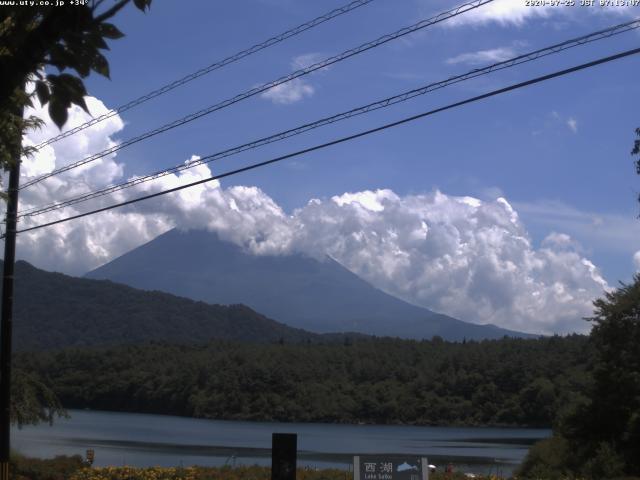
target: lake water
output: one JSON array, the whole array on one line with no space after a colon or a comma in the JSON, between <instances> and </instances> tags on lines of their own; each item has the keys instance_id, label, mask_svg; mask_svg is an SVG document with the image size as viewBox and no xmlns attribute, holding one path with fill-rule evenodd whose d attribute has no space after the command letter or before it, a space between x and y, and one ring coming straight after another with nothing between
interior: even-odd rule
<instances>
[{"instance_id":1,"label":"lake water","mask_svg":"<svg viewBox=\"0 0 640 480\"><path fill-rule=\"evenodd\" d=\"M298 433L298 463L303 466L349 468L354 454L406 454L426 456L430 462L443 467L448 461L464 472L510 474L526 454L532 443L551 434L549 429L421 427L405 426L353 425L216 421L168 416L75 410L70 410L71 419L58 419L53 426L43 425L12 430L12 448L28 456L47 457L64 454L84 454L87 448L95 449L95 465L172 466L204 465L209 466L250 464L270 465L271 434L275 432Z\"/></svg>"}]
</instances>

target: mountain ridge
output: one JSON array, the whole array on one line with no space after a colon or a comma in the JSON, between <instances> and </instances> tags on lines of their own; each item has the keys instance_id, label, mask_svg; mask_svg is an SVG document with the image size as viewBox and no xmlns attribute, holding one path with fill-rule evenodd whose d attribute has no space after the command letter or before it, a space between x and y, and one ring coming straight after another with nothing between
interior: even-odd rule
<instances>
[{"instance_id":1,"label":"mountain ridge","mask_svg":"<svg viewBox=\"0 0 640 480\"><path fill-rule=\"evenodd\" d=\"M492 325L479 325L465 322L409 303L376 288L328 256L322 261L297 253L290 255L253 255L246 252L240 246L220 239L217 234L200 230L183 231L174 229L88 273L86 278L107 279L145 290L157 290L214 304L240 303L288 325L319 333L353 331L372 335L419 339L440 336L448 340L501 338L502 336L529 337L534 336L509 330Z\"/></svg>"},{"instance_id":2,"label":"mountain ridge","mask_svg":"<svg viewBox=\"0 0 640 480\"><path fill-rule=\"evenodd\" d=\"M143 291L106 280L85 279L41 270L24 261L17 261L15 269L16 278L15 285L13 335L15 350L51 349L64 347L105 346L146 343L156 341L189 344L217 340L264 342L321 342L342 341L345 335L320 335L293 328L268 318L244 305L211 305L163 292Z\"/></svg>"}]
</instances>

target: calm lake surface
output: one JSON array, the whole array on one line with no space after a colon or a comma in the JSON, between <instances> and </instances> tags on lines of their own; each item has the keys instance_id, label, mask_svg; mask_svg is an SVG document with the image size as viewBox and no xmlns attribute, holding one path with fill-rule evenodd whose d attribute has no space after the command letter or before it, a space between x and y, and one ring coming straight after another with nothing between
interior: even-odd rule
<instances>
[{"instance_id":1,"label":"calm lake surface","mask_svg":"<svg viewBox=\"0 0 640 480\"><path fill-rule=\"evenodd\" d=\"M40 457L51 457L62 454L83 454L88 447L95 450L95 465L174 466L204 465L209 466L251 464L270 465L271 434L275 432L298 433L299 465L349 469L353 454L414 454L428 457L429 462L441 466L451 461L460 470L478 473L493 473L510 474L526 454L531 443L551 435L550 430L541 429L493 428L468 428L280 423L205 420L168 416L74 410L70 410L71 419L56 421L53 426L43 425L12 430L12 447L25 455Z\"/></svg>"}]
</instances>

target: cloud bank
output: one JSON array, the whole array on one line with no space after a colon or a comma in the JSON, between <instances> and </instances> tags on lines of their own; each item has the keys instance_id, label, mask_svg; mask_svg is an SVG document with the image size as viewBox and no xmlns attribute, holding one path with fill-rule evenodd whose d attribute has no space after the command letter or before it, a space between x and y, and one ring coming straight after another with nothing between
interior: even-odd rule
<instances>
[{"instance_id":1,"label":"cloud bank","mask_svg":"<svg viewBox=\"0 0 640 480\"><path fill-rule=\"evenodd\" d=\"M288 82L275 86L261 94L261 98L268 100L276 104L280 104L284 105L296 103L306 98L312 97L315 93L315 87L308 81L308 77L298 77ZM320 53L312 53L302 54L293 58L291 62L291 68L295 71L303 69L321 61L324 58ZM322 72L327 71L330 67L324 67L310 75L312 75Z\"/></svg>"},{"instance_id":2,"label":"cloud bank","mask_svg":"<svg viewBox=\"0 0 640 480\"><path fill-rule=\"evenodd\" d=\"M497 48L472 52L463 53L451 58L447 59L446 63L450 65L462 64L474 66L500 62L507 60L516 56L518 51L511 47L499 47Z\"/></svg>"},{"instance_id":3,"label":"cloud bank","mask_svg":"<svg viewBox=\"0 0 640 480\"><path fill-rule=\"evenodd\" d=\"M290 104L298 102L304 99L304 98L313 96L315 92L315 88L311 85L307 83L301 78L296 78L285 83L277 85L262 93L261 98L271 101L276 104Z\"/></svg>"},{"instance_id":4,"label":"cloud bank","mask_svg":"<svg viewBox=\"0 0 640 480\"><path fill-rule=\"evenodd\" d=\"M582 6L578 0L574 6L554 5L547 2L543 5L538 5L534 2L528 2L524 0L495 0L488 4L452 19L447 25L456 26L469 24L476 25L498 24L502 26L521 26L530 20L558 17L569 19L581 15L595 15L604 14L631 17L637 15L637 8L632 5L618 5L614 2L610 2L605 6L601 6L597 0L592 6Z\"/></svg>"},{"instance_id":5,"label":"cloud bank","mask_svg":"<svg viewBox=\"0 0 640 480\"><path fill-rule=\"evenodd\" d=\"M329 255L380 289L412 302L471 322L495 324L512 329L540 333L585 332L589 325L581 318L592 314L591 302L608 287L595 265L581 254L573 239L562 232L552 233L536 249L516 211L504 197L489 202L470 197L451 196L439 191L403 196L386 189L346 193L329 198L312 200L289 214L264 192L253 186L222 187L215 181L131 206L20 235L18 255L42 268L80 274L96 267L174 227L208 229L258 255L284 255L295 252L321 258ZM123 179L123 168L115 154L22 191L21 208L40 205ZM113 144L113 138L124 126L117 116L93 128L49 146L24 162L23 177L41 174ZM117 193L116 201L181 185L212 175L206 164ZM36 217L39 224L115 201L104 197L85 207L78 206ZM29 134L28 142L36 143L56 133L55 127L48 125L42 131ZM70 113L69 129L89 118L76 107ZM97 99L87 99L94 116L107 110ZM36 220L26 220L24 226L34 225Z\"/></svg>"}]
</instances>

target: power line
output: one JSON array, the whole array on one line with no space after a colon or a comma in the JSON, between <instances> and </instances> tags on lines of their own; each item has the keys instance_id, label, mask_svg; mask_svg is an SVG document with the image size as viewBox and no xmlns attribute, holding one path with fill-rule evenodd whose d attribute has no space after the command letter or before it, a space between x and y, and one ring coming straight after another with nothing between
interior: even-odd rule
<instances>
[{"instance_id":1,"label":"power line","mask_svg":"<svg viewBox=\"0 0 640 480\"><path fill-rule=\"evenodd\" d=\"M297 35L328 21L374 1L375 0L355 0L348 4L340 7L260 43L232 55L174 81L107 112L84 123L49 139L33 147L38 149L72 135L114 116L124 112L200 77L226 66Z\"/></svg>"},{"instance_id":2,"label":"power line","mask_svg":"<svg viewBox=\"0 0 640 480\"><path fill-rule=\"evenodd\" d=\"M32 217L97 198L178 172L200 165L208 163L288 138L330 124L393 105L453 84L525 63L575 47L614 36L640 27L640 18L632 21L627 22L531 52L500 62L415 89L328 117L319 120L210 155L203 159L181 164L94 191L42 206L30 208L20 213L19 217Z\"/></svg>"},{"instance_id":3,"label":"power line","mask_svg":"<svg viewBox=\"0 0 640 480\"><path fill-rule=\"evenodd\" d=\"M382 36L376 39L294 72L279 79L251 89L219 103L190 114L179 119L125 141L110 148L49 172L24 183L20 188L23 189L38 183L46 179L86 164L146 139L190 122L216 111L227 107L280 85L372 49L396 39L422 29L442 22L494 1L495 0L475 0L427 19L423 20L411 26L402 28L393 33Z\"/></svg>"},{"instance_id":4,"label":"power line","mask_svg":"<svg viewBox=\"0 0 640 480\"><path fill-rule=\"evenodd\" d=\"M640 53L640 48L636 48L613 55L582 64L566 69L515 84L438 108L351 135L261 162L250 165L173 188L121 202L97 209L31 227L18 230L17 233L23 233L81 218L171 193L212 181L217 180L262 167L305 154L349 141L388 129L448 110L542 82L626 57Z\"/></svg>"}]
</instances>

